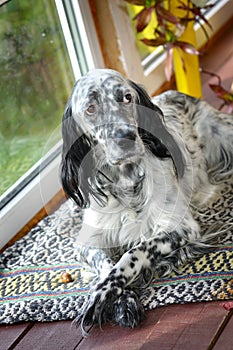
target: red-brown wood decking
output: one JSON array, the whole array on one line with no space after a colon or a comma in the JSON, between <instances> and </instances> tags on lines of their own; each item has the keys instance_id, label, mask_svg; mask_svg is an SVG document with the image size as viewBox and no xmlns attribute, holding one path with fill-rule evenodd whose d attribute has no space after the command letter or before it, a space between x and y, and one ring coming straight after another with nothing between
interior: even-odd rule
<instances>
[{"instance_id":1,"label":"red-brown wood decking","mask_svg":"<svg viewBox=\"0 0 233 350\"><path fill-rule=\"evenodd\" d=\"M124 329L111 324L103 325L101 330L98 326L91 327L88 338L83 338L79 329L69 321L64 321L48 323L26 323L18 325L1 326L0 331L0 350L9 350L13 349L18 350L79 350L111 350L201 350L233 350L233 344L232 333L233 321L232 312L224 309L221 302L210 302L208 303L200 303L181 305L173 305L146 312L146 318L138 328L134 329Z\"/></svg>"}]
</instances>

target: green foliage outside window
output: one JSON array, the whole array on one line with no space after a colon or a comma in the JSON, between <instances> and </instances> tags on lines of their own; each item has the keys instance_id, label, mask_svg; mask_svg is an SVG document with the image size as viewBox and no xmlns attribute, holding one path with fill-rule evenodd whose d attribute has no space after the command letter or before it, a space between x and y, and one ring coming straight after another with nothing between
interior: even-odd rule
<instances>
[{"instance_id":1,"label":"green foliage outside window","mask_svg":"<svg viewBox=\"0 0 233 350\"><path fill-rule=\"evenodd\" d=\"M54 0L11 0L0 8L0 125L0 194L7 190L10 186L44 155L46 143L55 129L60 125L64 107L74 82L74 78L55 6ZM52 143L56 142L61 135L58 131L58 136L53 139Z\"/></svg>"}]
</instances>

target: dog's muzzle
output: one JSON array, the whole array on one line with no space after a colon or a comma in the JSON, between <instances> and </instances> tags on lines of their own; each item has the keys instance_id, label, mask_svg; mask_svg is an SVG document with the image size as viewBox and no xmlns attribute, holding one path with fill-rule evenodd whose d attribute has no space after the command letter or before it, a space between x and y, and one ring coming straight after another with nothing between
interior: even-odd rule
<instances>
[{"instance_id":1,"label":"dog's muzzle","mask_svg":"<svg viewBox=\"0 0 233 350\"><path fill-rule=\"evenodd\" d=\"M126 130L122 129L124 128L120 128L116 130L113 135L112 138L114 140L118 147L127 152L129 150L134 148L135 147L135 143L137 136L136 132L135 131L130 129Z\"/></svg>"},{"instance_id":2,"label":"dog's muzzle","mask_svg":"<svg viewBox=\"0 0 233 350\"><path fill-rule=\"evenodd\" d=\"M108 133L108 137L106 141L106 152L108 161L112 164L116 165L121 163L126 160L133 157L142 155L144 151L144 147L139 136L136 128L132 126L125 125L121 125Z\"/></svg>"}]
</instances>

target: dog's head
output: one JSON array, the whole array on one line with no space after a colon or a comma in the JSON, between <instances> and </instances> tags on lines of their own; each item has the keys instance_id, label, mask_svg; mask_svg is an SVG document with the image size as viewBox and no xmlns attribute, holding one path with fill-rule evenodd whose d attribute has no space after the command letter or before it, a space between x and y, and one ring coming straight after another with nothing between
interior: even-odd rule
<instances>
[{"instance_id":1,"label":"dog's head","mask_svg":"<svg viewBox=\"0 0 233 350\"><path fill-rule=\"evenodd\" d=\"M168 132L163 123L163 116L161 110L153 104L144 89L127 79L117 72L109 69L99 69L90 72L81 78L75 85L66 107L63 119L62 132L63 136L62 177L62 182L65 192L77 202L81 207L88 206L90 193L96 198L104 194L100 188L92 185L93 173L98 172L96 164L100 158L109 166L114 167L125 163L136 162L143 156L146 146L156 156L161 158L172 157L179 177L183 175L183 168L182 157L178 147L173 138Z\"/></svg>"}]
</instances>

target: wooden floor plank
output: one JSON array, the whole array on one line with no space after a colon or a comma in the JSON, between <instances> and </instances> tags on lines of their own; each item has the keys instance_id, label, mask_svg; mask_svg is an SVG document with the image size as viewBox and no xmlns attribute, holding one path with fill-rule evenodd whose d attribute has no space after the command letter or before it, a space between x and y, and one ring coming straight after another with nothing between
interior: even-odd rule
<instances>
[{"instance_id":1,"label":"wooden floor plank","mask_svg":"<svg viewBox=\"0 0 233 350\"><path fill-rule=\"evenodd\" d=\"M82 340L80 344L77 346L76 350L88 350L92 349L99 350L118 350L120 345L120 350L148 350L152 349L167 350L206 350L209 344L214 337L218 329L226 316L227 312L218 302L200 303L181 305L174 305L147 312L146 316L146 320L142 323L140 327L133 330L129 329L122 329L117 326L107 325L103 326L101 331L96 327L92 329L88 338Z\"/></svg>"},{"instance_id":2,"label":"wooden floor plank","mask_svg":"<svg viewBox=\"0 0 233 350\"><path fill-rule=\"evenodd\" d=\"M231 311L231 316L230 320L227 324L218 340L213 348L213 350L232 350L233 348L233 316Z\"/></svg>"},{"instance_id":3,"label":"wooden floor plank","mask_svg":"<svg viewBox=\"0 0 233 350\"><path fill-rule=\"evenodd\" d=\"M25 324L9 325L1 325L0 328L0 350L6 350L12 346L20 337L30 326L30 323L23 323Z\"/></svg>"},{"instance_id":4,"label":"wooden floor plank","mask_svg":"<svg viewBox=\"0 0 233 350\"><path fill-rule=\"evenodd\" d=\"M74 326L71 321L61 321L57 322L36 323L34 326L25 336L13 349L20 350L73 350L82 339L81 331Z\"/></svg>"},{"instance_id":5,"label":"wooden floor plank","mask_svg":"<svg viewBox=\"0 0 233 350\"><path fill-rule=\"evenodd\" d=\"M93 327L91 331L89 336L83 340L75 350L85 350L89 349L102 350L108 349L115 350L123 349L133 350L139 348L144 344L145 340L153 327L158 323L163 314L166 310L166 308L159 308L159 309L146 312L146 319L142 322L140 326L134 329L124 328L115 325L107 324L103 325L101 329L97 326Z\"/></svg>"},{"instance_id":6,"label":"wooden floor plank","mask_svg":"<svg viewBox=\"0 0 233 350\"><path fill-rule=\"evenodd\" d=\"M199 315L193 320L194 321L185 328L182 335L172 349L175 350L185 349L194 350L206 350L220 327L226 316L228 312L222 308L222 303L204 303Z\"/></svg>"},{"instance_id":7,"label":"wooden floor plank","mask_svg":"<svg viewBox=\"0 0 233 350\"><path fill-rule=\"evenodd\" d=\"M185 305L178 305L169 308L164 318L154 330L144 347L141 348L144 350L157 348L161 350L206 350L208 346L225 317L226 313L218 303L197 303L199 304Z\"/></svg>"}]
</instances>

